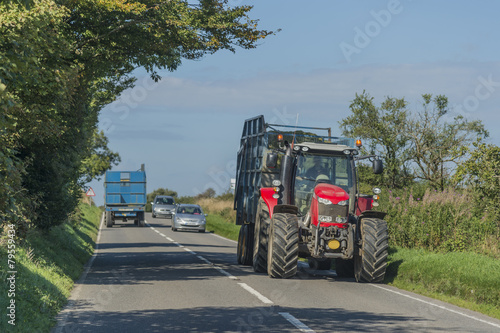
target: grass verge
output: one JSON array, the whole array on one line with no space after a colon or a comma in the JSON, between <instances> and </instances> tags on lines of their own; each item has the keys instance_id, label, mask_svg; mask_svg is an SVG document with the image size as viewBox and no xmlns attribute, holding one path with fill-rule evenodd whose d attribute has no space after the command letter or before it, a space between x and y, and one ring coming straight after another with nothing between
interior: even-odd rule
<instances>
[{"instance_id":1,"label":"grass verge","mask_svg":"<svg viewBox=\"0 0 500 333\"><path fill-rule=\"evenodd\" d=\"M478 254L463 252L438 253L417 249L407 249L391 247L389 253L388 266L385 283L406 290L437 299L500 319L500 261L493 258ZM237 240L240 227L215 214L207 216L207 230L233 240Z\"/></svg>"},{"instance_id":2,"label":"grass verge","mask_svg":"<svg viewBox=\"0 0 500 333\"><path fill-rule=\"evenodd\" d=\"M424 250L396 248L390 248L388 269L385 282L396 287L440 300L482 313L500 320L500 260L474 253L461 252L435 253Z\"/></svg>"},{"instance_id":3,"label":"grass verge","mask_svg":"<svg viewBox=\"0 0 500 333\"><path fill-rule=\"evenodd\" d=\"M241 227L228 222L225 218L218 215L212 214L207 215L207 225L206 227L208 231L213 232L219 235L229 239L237 241L238 239L238 234Z\"/></svg>"},{"instance_id":4,"label":"grass verge","mask_svg":"<svg viewBox=\"0 0 500 333\"><path fill-rule=\"evenodd\" d=\"M30 230L25 240L15 239L15 278L14 282L15 295L9 296L9 289L13 286L4 282L0 299L1 317L0 332L49 332L55 323L55 317L66 303L74 283L82 273L84 265L92 255L98 230L101 212L99 208L81 204L78 213L69 221L62 225L52 228L48 231ZM0 249L0 265L2 280L6 281L7 272L14 270L7 266L8 261L6 239L1 239L2 245ZM8 323L6 310L12 300L15 300L15 326Z\"/></svg>"}]
</instances>

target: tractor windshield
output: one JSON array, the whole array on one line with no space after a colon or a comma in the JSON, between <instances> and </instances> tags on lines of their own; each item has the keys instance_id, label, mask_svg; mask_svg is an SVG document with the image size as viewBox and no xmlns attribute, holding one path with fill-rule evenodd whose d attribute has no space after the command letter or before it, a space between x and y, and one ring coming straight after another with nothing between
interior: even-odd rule
<instances>
[{"instance_id":1,"label":"tractor windshield","mask_svg":"<svg viewBox=\"0 0 500 333\"><path fill-rule=\"evenodd\" d=\"M304 154L297 157L297 167L295 177L295 203L298 207L301 214L304 215L307 211L309 207L315 185L319 182L324 182L335 185L340 187L349 193L353 184L350 166L350 162L347 156L343 154L332 155Z\"/></svg>"}]
</instances>

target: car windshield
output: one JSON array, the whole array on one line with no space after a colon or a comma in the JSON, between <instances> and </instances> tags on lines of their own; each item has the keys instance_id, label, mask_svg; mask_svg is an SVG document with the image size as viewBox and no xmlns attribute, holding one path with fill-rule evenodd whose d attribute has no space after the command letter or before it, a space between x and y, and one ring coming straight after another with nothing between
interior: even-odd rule
<instances>
[{"instance_id":1,"label":"car windshield","mask_svg":"<svg viewBox=\"0 0 500 333\"><path fill-rule=\"evenodd\" d=\"M353 185L349 160L347 156L343 154L335 155L304 154L297 157L297 168L295 182L295 198L296 204L299 208L300 212L304 214L308 209L313 189L316 183L324 182L338 186L349 193Z\"/></svg>"},{"instance_id":2,"label":"car windshield","mask_svg":"<svg viewBox=\"0 0 500 333\"><path fill-rule=\"evenodd\" d=\"M156 204L163 204L170 205L174 204L174 200L171 198L159 198L156 200Z\"/></svg>"},{"instance_id":3,"label":"car windshield","mask_svg":"<svg viewBox=\"0 0 500 333\"><path fill-rule=\"evenodd\" d=\"M180 214L189 214L200 215L201 213L201 209L200 207L192 206L181 206L177 209L177 213Z\"/></svg>"}]
</instances>

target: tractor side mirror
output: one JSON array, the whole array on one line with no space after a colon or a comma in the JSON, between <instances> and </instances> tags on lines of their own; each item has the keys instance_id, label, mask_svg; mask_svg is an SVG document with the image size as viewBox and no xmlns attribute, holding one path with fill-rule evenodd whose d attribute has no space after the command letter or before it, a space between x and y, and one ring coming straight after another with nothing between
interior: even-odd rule
<instances>
[{"instance_id":1,"label":"tractor side mirror","mask_svg":"<svg viewBox=\"0 0 500 333\"><path fill-rule=\"evenodd\" d=\"M267 154L266 163L266 167L270 168L274 168L273 169L277 167L278 158L278 154L274 153L269 153Z\"/></svg>"},{"instance_id":2,"label":"tractor side mirror","mask_svg":"<svg viewBox=\"0 0 500 333\"><path fill-rule=\"evenodd\" d=\"M372 161L373 169L373 173L376 174L382 174L383 172L383 163L381 159L376 159Z\"/></svg>"}]
</instances>

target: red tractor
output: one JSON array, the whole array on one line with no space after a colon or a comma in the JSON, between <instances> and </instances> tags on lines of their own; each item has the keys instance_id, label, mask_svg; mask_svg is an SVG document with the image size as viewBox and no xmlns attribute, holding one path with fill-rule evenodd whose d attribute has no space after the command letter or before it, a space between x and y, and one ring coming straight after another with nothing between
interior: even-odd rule
<instances>
[{"instance_id":1,"label":"red tractor","mask_svg":"<svg viewBox=\"0 0 500 333\"><path fill-rule=\"evenodd\" d=\"M252 265L256 272L267 272L272 278L290 278L296 275L299 257L307 259L312 269L330 269L334 258L338 276L354 276L357 281L382 282L385 276L388 244L387 223L383 220L385 213L371 210L381 190L374 188L374 195L359 195L356 162L363 159L371 159L374 173L379 174L383 171L382 161L374 155L359 156L360 141L355 147L353 139L317 135L303 130L319 130L315 128L298 127L300 132L280 132L275 128L281 125L265 124L263 115L245 121L237 165L235 207L237 211L237 224L242 225L239 236L237 257L240 264Z\"/></svg>"}]
</instances>

